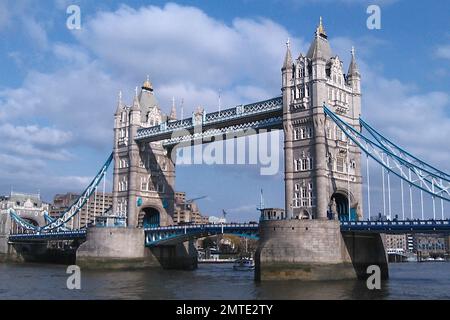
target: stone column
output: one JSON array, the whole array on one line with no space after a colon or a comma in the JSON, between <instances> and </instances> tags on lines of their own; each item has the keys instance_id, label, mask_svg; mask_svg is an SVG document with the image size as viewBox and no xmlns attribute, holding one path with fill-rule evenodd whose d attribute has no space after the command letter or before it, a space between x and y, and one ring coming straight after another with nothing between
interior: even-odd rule
<instances>
[{"instance_id":1,"label":"stone column","mask_svg":"<svg viewBox=\"0 0 450 320\"><path fill-rule=\"evenodd\" d=\"M315 112L314 118L315 134L315 154L314 158L315 168L315 176L316 198L316 219L327 219L327 211L329 202L327 189L328 187L328 181L326 163L326 139L324 127L324 122L325 120L323 112L318 106Z\"/></svg>"}]
</instances>

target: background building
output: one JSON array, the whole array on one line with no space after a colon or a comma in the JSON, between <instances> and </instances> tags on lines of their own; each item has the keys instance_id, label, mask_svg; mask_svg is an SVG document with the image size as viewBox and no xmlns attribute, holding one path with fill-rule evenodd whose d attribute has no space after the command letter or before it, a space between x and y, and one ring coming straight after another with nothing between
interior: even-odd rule
<instances>
[{"instance_id":1,"label":"background building","mask_svg":"<svg viewBox=\"0 0 450 320\"><path fill-rule=\"evenodd\" d=\"M276 208L263 208L265 209L261 209L261 219L264 220L280 220L285 219L285 211L284 209ZM304 215L301 217L296 215L297 220L298 219L310 219L310 215Z\"/></svg>"},{"instance_id":2,"label":"background building","mask_svg":"<svg viewBox=\"0 0 450 320\"><path fill-rule=\"evenodd\" d=\"M192 200L186 200L186 192L175 192L175 208L174 213L173 220L175 224L205 224L209 223L209 217L201 215L199 209L198 205Z\"/></svg>"},{"instance_id":3,"label":"background building","mask_svg":"<svg viewBox=\"0 0 450 320\"><path fill-rule=\"evenodd\" d=\"M386 234L385 237L385 247L386 251L391 252L405 253L408 252L409 247L408 246L408 238L406 234Z\"/></svg>"},{"instance_id":4,"label":"background building","mask_svg":"<svg viewBox=\"0 0 450 320\"><path fill-rule=\"evenodd\" d=\"M31 194L15 192L11 192L9 196L4 196L0 197L0 233L9 233L9 227L8 223L9 219L9 209L13 209L16 214L33 225L41 225L39 226L45 225L44 212L48 212L50 205L41 200L40 194Z\"/></svg>"},{"instance_id":5,"label":"background building","mask_svg":"<svg viewBox=\"0 0 450 320\"><path fill-rule=\"evenodd\" d=\"M423 258L430 257L442 257L448 254L449 249L448 244L448 236L440 234L416 234L414 237L414 244L415 250L419 256Z\"/></svg>"},{"instance_id":6,"label":"background building","mask_svg":"<svg viewBox=\"0 0 450 320\"><path fill-rule=\"evenodd\" d=\"M104 215L106 211L110 210L112 206L112 193L105 193L99 192L90 197L87 203L81 210L80 214L74 217L71 223L73 227L77 228L86 226L86 223L91 224L93 223L95 218L99 217ZM80 195L73 193L68 193L64 194L59 194L54 197L53 204L50 210L50 217L56 218L60 216L69 209L70 206L76 201L77 201Z\"/></svg>"}]
</instances>

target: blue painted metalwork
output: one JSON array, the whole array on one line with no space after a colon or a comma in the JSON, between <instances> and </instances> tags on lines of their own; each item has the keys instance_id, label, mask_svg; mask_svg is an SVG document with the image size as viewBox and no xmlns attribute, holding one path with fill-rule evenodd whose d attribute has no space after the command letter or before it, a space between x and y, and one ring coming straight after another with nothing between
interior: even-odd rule
<instances>
[{"instance_id":1,"label":"blue painted metalwork","mask_svg":"<svg viewBox=\"0 0 450 320\"><path fill-rule=\"evenodd\" d=\"M47 213L49 212L44 212L44 218L46 222L47 223L51 223L55 221L55 218L53 218Z\"/></svg>"},{"instance_id":2,"label":"blue painted metalwork","mask_svg":"<svg viewBox=\"0 0 450 320\"><path fill-rule=\"evenodd\" d=\"M11 207L9 210L9 212L11 219L15 221L19 226L25 230L33 232L35 231L37 227L19 216L17 214Z\"/></svg>"},{"instance_id":3,"label":"blue painted metalwork","mask_svg":"<svg viewBox=\"0 0 450 320\"><path fill-rule=\"evenodd\" d=\"M341 232L359 232L382 233L434 233L439 232L446 233L450 233L450 220L410 220L406 221L351 221L341 222Z\"/></svg>"},{"instance_id":4,"label":"blue painted metalwork","mask_svg":"<svg viewBox=\"0 0 450 320\"><path fill-rule=\"evenodd\" d=\"M232 234L257 240L259 237L259 224L209 224L205 225L198 225L176 226L149 228L145 228L145 246L153 246L178 243L192 239L221 234ZM450 234L450 220L409 220L407 221L340 221L341 232L387 233L445 233ZM14 234L9 236L9 242L41 241L86 239L86 229L79 230L38 234L34 233Z\"/></svg>"},{"instance_id":5,"label":"blue painted metalwork","mask_svg":"<svg viewBox=\"0 0 450 320\"><path fill-rule=\"evenodd\" d=\"M206 131L209 129L222 130L215 133L229 133L225 128L229 128L229 130L251 128L259 129L280 124L278 118L282 117L283 102L281 97L277 97L272 99L246 105L242 105L221 111L205 114L196 122L194 118L164 123L158 126L139 129L135 138L136 141L161 141L176 138L174 141L165 141L165 145L172 145L181 141L176 140L188 136L192 137L184 140L191 140L199 138L193 136L195 127L201 127ZM241 126L247 122L253 125ZM277 121L274 119L267 121L271 118L277 118ZM242 125L238 128L233 127L238 125ZM188 131L193 135L187 134Z\"/></svg>"},{"instance_id":6,"label":"blue painted metalwork","mask_svg":"<svg viewBox=\"0 0 450 320\"><path fill-rule=\"evenodd\" d=\"M17 242L38 241L61 240L65 240L86 239L86 232L85 228L80 230L69 231L55 232L40 234L34 233L13 234L8 237L9 242Z\"/></svg>"},{"instance_id":7,"label":"blue painted metalwork","mask_svg":"<svg viewBox=\"0 0 450 320\"><path fill-rule=\"evenodd\" d=\"M66 225L75 215L77 215L82 208L95 191L98 185L103 178L113 159L113 153L111 153L107 160L95 177L74 204L70 207L59 217L46 225L41 227L37 226L32 226L20 217L10 211L11 218L13 218L20 226L29 231L32 231L38 234L42 233L63 231L69 229Z\"/></svg>"},{"instance_id":8,"label":"blue painted metalwork","mask_svg":"<svg viewBox=\"0 0 450 320\"><path fill-rule=\"evenodd\" d=\"M281 128L283 120L282 116L278 116L276 117L272 117L260 120L250 121L235 125L231 125L226 127L217 128L191 134L188 133L184 135L177 136L171 137L163 141L162 143L164 147L167 147L179 144L188 143L195 141L202 140L209 141L210 138L226 134L233 134L243 132L249 129L255 130L266 129Z\"/></svg>"},{"instance_id":9,"label":"blue painted metalwork","mask_svg":"<svg viewBox=\"0 0 450 320\"><path fill-rule=\"evenodd\" d=\"M258 239L258 224L202 224L200 225L195 225L175 226L152 228L145 228L145 246L154 246L158 245L182 242L191 239L220 234L231 234L254 239Z\"/></svg>"},{"instance_id":10,"label":"blue painted metalwork","mask_svg":"<svg viewBox=\"0 0 450 320\"><path fill-rule=\"evenodd\" d=\"M404 157L400 154L395 154L375 139L365 136L350 125L341 119L324 105L324 111L345 134L348 138L370 157L390 172L414 187L423 191L435 197L446 201L450 201L450 180L444 179L424 166L420 166L410 161L409 157Z\"/></svg>"},{"instance_id":11,"label":"blue painted metalwork","mask_svg":"<svg viewBox=\"0 0 450 320\"><path fill-rule=\"evenodd\" d=\"M157 210L153 210L153 211L146 213L144 217L143 224L144 228L158 228L160 225L160 215L158 211Z\"/></svg>"},{"instance_id":12,"label":"blue painted metalwork","mask_svg":"<svg viewBox=\"0 0 450 320\"><path fill-rule=\"evenodd\" d=\"M407 151L400 147L384 136L376 130L361 118L359 119L361 127L365 129L382 145L387 149L398 156L403 158L407 158L410 162L416 164L416 166L421 166L427 171L431 172L445 180L450 179L450 174L444 172L440 170L420 159L416 157Z\"/></svg>"},{"instance_id":13,"label":"blue painted metalwork","mask_svg":"<svg viewBox=\"0 0 450 320\"><path fill-rule=\"evenodd\" d=\"M152 228L145 228L145 246L152 246L180 243L192 239L221 234L231 234L254 239L259 239L259 224L207 224L203 225L175 226ZM450 234L450 220L410 220L406 221L340 221L341 232L355 232L378 233L434 233L438 232Z\"/></svg>"}]
</instances>

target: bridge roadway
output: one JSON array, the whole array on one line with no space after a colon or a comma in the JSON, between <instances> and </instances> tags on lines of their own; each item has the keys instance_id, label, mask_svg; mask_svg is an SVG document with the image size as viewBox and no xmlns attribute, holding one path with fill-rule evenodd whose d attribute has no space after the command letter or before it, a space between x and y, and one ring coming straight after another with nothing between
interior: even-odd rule
<instances>
[{"instance_id":1,"label":"bridge roadway","mask_svg":"<svg viewBox=\"0 0 450 320\"><path fill-rule=\"evenodd\" d=\"M258 239L259 228L258 224L202 224L198 225L172 226L163 227L144 228L146 236L145 241L146 246L168 245L188 240L188 239L197 238L220 234L232 234L249 238ZM450 220L414 220L410 221L345 221L341 222L341 232L388 233L392 234L399 233L450 233ZM11 234L9 237L9 242L50 241L53 240L66 240L85 239L86 235L86 230L72 230L74 231L52 232L37 234Z\"/></svg>"}]
</instances>

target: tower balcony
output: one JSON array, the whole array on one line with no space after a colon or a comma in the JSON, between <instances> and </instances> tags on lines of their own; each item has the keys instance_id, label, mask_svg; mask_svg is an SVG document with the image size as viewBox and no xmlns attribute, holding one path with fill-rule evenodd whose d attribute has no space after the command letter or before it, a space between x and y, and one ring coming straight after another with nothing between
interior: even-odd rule
<instances>
[{"instance_id":1,"label":"tower balcony","mask_svg":"<svg viewBox=\"0 0 450 320\"><path fill-rule=\"evenodd\" d=\"M291 109L294 110L299 111L308 109L309 107L310 100L309 97L302 97L304 98L296 99L295 99L293 103L291 105Z\"/></svg>"},{"instance_id":2,"label":"tower balcony","mask_svg":"<svg viewBox=\"0 0 450 320\"><path fill-rule=\"evenodd\" d=\"M332 106L334 106L336 114L345 114L349 112L349 108L348 103L337 100L333 100L332 102Z\"/></svg>"},{"instance_id":3,"label":"tower balcony","mask_svg":"<svg viewBox=\"0 0 450 320\"><path fill-rule=\"evenodd\" d=\"M122 137L118 139L118 146L124 146L128 145L128 137Z\"/></svg>"}]
</instances>

